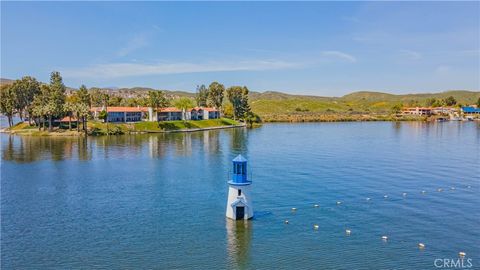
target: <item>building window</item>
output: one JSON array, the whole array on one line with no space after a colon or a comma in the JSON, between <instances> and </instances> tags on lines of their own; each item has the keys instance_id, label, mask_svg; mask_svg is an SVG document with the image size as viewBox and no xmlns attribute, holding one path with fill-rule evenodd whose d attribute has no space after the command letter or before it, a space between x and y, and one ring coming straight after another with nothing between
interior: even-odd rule
<instances>
[{"instance_id":1,"label":"building window","mask_svg":"<svg viewBox=\"0 0 480 270\"><path fill-rule=\"evenodd\" d=\"M241 189L238 189L238 196L241 196Z\"/></svg>"}]
</instances>

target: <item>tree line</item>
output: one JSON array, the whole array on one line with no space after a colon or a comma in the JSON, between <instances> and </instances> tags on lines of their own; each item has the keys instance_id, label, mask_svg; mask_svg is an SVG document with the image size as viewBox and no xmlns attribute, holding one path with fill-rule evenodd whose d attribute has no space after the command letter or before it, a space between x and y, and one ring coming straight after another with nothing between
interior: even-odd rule
<instances>
[{"instance_id":1,"label":"tree line","mask_svg":"<svg viewBox=\"0 0 480 270\"><path fill-rule=\"evenodd\" d=\"M41 83L31 76L26 76L16 80L11 84L5 84L0 87L0 112L7 117L9 126L13 125L13 115L18 115L23 122L27 118L30 125L35 124L40 129L52 131L54 120L68 115L69 129L72 130L72 122L77 122L77 131L80 131L80 123L82 123L82 130L87 131L86 125L91 107L126 106L145 106L157 108L162 108L172 105L185 111L195 106L207 106L216 108L226 117L251 123L260 121L259 117L251 111L248 100L249 91L247 87L233 86L226 89L224 85L214 81L207 87L203 85L197 87L195 100L185 97L169 100L163 91L149 91L147 96L141 97L123 98L119 96L110 94L97 88L88 89L84 84L78 90L69 95L66 94L66 87L59 72L55 71L50 74L50 82L46 84ZM103 111L99 116L106 119L107 112Z\"/></svg>"},{"instance_id":2,"label":"tree line","mask_svg":"<svg viewBox=\"0 0 480 270\"><path fill-rule=\"evenodd\" d=\"M39 82L34 78L30 76L25 76L20 79L16 80L11 84L3 85L0 89L0 112L8 118L8 123L10 127L13 125L13 117L16 113L23 122L27 118L30 125L34 123L41 129L52 131L54 119L65 116L69 116L69 128L72 129L71 122L74 118L82 120L84 130L86 131L86 122L90 107L91 102L89 94L86 87L82 85L79 90L67 97L66 90L63 80L59 72L54 71L50 75L50 80L49 84L43 84ZM77 132L80 128L77 123Z\"/></svg>"},{"instance_id":3,"label":"tree line","mask_svg":"<svg viewBox=\"0 0 480 270\"><path fill-rule=\"evenodd\" d=\"M214 107L222 111L223 115L234 119L235 120L243 120L250 124L260 121L260 117L252 112L248 101L249 89L245 86L233 86L226 88L224 85L217 82L212 82L208 87L201 85L197 87L196 96L196 102L198 106L207 106ZM224 100L225 96L227 100Z\"/></svg>"}]
</instances>

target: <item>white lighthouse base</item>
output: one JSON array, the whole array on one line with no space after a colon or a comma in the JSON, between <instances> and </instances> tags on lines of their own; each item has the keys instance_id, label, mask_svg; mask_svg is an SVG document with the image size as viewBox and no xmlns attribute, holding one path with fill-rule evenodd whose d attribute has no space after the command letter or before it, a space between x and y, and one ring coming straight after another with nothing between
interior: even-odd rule
<instances>
[{"instance_id":1,"label":"white lighthouse base","mask_svg":"<svg viewBox=\"0 0 480 270\"><path fill-rule=\"evenodd\" d=\"M229 190L227 203L226 214L227 217L234 220L245 220L253 218L253 207L250 195L250 185L229 185Z\"/></svg>"}]
</instances>

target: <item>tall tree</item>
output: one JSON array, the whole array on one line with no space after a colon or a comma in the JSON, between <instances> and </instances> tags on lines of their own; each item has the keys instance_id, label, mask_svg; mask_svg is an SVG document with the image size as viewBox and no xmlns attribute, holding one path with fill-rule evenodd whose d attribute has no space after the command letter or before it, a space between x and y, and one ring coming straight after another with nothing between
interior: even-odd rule
<instances>
[{"instance_id":1,"label":"tall tree","mask_svg":"<svg viewBox=\"0 0 480 270\"><path fill-rule=\"evenodd\" d=\"M66 99L68 99L64 104L64 112L66 113L69 118L69 130L73 129L72 128L72 118L74 114L76 111L76 105L78 104L77 97L74 95L71 96ZM78 127L78 123L77 121L77 125ZM78 121L78 118L77 119Z\"/></svg>"},{"instance_id":2,"label":"tall tree","mask_svg":"<svg viewBox=\"0 0 480 270\"><path fill-rule=\"evenodd\" d=\"M479 107L480 109L480 97L479 97L476 104L478 109Z\"/></svg>"},{"instance_id":3,"label":"tall tree","mask_svg":"<svg viewBox=\"0 0 480 270\"><path fill-rule=\"evenodd\" d=\"M163 108L167 106L168 106L169 103L163 91L157 90L159 91L149 91L148 93L147 100L147 104L149 107L158 108Z\"/></svg>"},{"instance_id":4,"label":"tall tree","mask_svg":"<svg viewBox=\"0 0 480 270\"><path fill-rule=\"evenodd\" d=\"M91 100L91 101L90 105L94 107L99 107L104 106L105 94L104 92L97 88L91 88L90 94Z\"/></svg>"},{"instance_id":5,"label":"tall tree","mask_svg":"<svg viewBox=\"0 0 480 270\"><path fill-rule=\"evenodd\" d=\"M45 122L47 117L51 112L51 108L49 106L49 98L51 90L49 86L47 85L41 85L40 90L40 92L36 95L32 104L32 115L37 118L37 120L39 129L40 131L43 126L44 131L46 128Z\"/></svg>"},{"instance_id":6,"label":"tall tree","mask_svg":"<svg viewBox=\"0 0 480 270\"><path fill-rule=\"evenodd\" d=\"M109 106L120 106L120 105L122 102L123 98L121 96L113 95L109 98L108 105Z\"/></svg>"},{"instance_id":7,"label":"tall tree","mask_svg":"<svg viewBox=\"0 0 480 270\"><path fill-rule=\"evenodd\" d=\"M186 120L186 111L189 109L194 107L194 103L192 100L192 99L186 97L182 97L174 101L174 106L179 109L182 110L182 117L185 122Z\"/></svg>"},{"instance_id":8,"label":"tall tree","mask_svg":"<svg viewBox=\"0 0 480 270\"><path fill-rule=\"evenodd\" d=\"M444 99L444 101L445 105L448 106L453 106L457 103L456 99L452 96L450 96Z\"/></svg>"},{"instance_id":9,"label":"tall tree","mask_svg":"<svg viewBox=\"0 0 480 270\"><path fill-rule=\"evenodd\" d=\"M435 98L427 98L425 101L425 105L428 107L435 106L433 105L437 104L437 99Z\"/></svg>"},{"instance_id":10,"label":"tall tree","mask_svg":"<svg viewBox=\"0 0 480 270\"><path fill-rule=\"evenodd\" d=\"M11 85L4 85L0 87L0 112L6 116L7 116L9 126L10 128L13 124L13 116L15 112L16 103L16 99L15 92Z\"/></svg>"},{"instance_id":11,"label":"tall tree","mask_svg":"<svg viewBox=\"0 0 480 270\"><path fill-rule=\"evenodd\" d=\"M64 84L63 85L63 80L59 72L55 71L51 73L50 84L50 92L48 105L50 114L48 114L49 126L49 131L53 131L53 117L58 117L63 115L64 110L65 96L65 92L66 88Z\"/></svg>"},{"instance_id":12,"label":"tall tree","mask_svg":"<svg viewBox=\"0 0 480 270\"><path fill-rule=\"evenodd\" d=\"M78 92L77 91L78 102L76 105L77 120L82 122L82 127L86 134L87 132L87 122L90 106L91 108L91 97L85 85L81 85ZM79 129L79 121L77 124L77 132Z\"/></svg>"},{"instance_id":13,"label":"tall tree","mask_svg":"<svg viewBox=\"0 0 480 270\"><path fill-rule=\"evenodd\" d=\"M81 85L77 93L79 103L81 103L86 105L89 107L91 107L91 98L86 86L85 85Z\"/></svg>"},{"instance_id":14,"label":"tall tree","mask_svg":"<svg viewBox=\"0 0 480 270\"><path fill-rule=\"evenodd\" d=\"M247 116L245 115L250 112L250 107L248 101L248 95L249 91L247 87L234 86L227 88L227 97L233 107L233 111L234 119L243 119Z\"/></svg>"},{"instance_id":15,"label":"tall tree","mask_svg":"<svg viewBox=\"0 0 480 270\"><path fill-rule=\"evenodd\" d=\"M34 98L40 91L40 84L35 78L28 76L24 76L21 80L17 80L13 83L12 87L16 95L16 109L22 121L28 114L29 118L29 123L31 123L32 105Z\"/></svg>"},{"instance_id":16,"label":"tall tree","mask_svg":"<svg viewBox=\"0 0 480 270\"><path fill-rule=\"evenodd\" d=\"M77 119L82 119L82 126L83 130L85 133L86 136L87 134L87 122L88 116L90 112L90 107L87 105L83 103L77 103L76 106ZM77 132L78 130L79 122L77 125Z\"/></svg>"},{"instance_id":17,"label":"tall tree","mask_svg":"<svg viewBox=\"0 0 480 270\"><path fill-rule=\"evenodd\" d=\"M209 106L212 106L220 110L221 107L223 102L224 95L225 89L224 85L217 82L213 82L209 85L208 92L208 97L207 101Z\"/></svg>"},{"instance_id":18,"label":"tall tree","mask_svg":"<svg viewBox=\"0 0 480 270\"><path fill-rule=\"evenodd\" d=\"M207 102L209 94L209 90L207 89L205 85L201 84L203 85L197 86L196 92L196 96L195 98L198 106L203 107L207 106Z\"/></svg>"},{"instance_id":19,"label":"tall tree","mask_svg":"<svg viewBox=\"0 0 480 270\"><path fill-rule=\"evenodd\" d=\"M394 105L393 105L391 109L392 114L396 114L400 113L403 107L403 104L399 103L398 103Z\"/></svg>"}]
</instances>

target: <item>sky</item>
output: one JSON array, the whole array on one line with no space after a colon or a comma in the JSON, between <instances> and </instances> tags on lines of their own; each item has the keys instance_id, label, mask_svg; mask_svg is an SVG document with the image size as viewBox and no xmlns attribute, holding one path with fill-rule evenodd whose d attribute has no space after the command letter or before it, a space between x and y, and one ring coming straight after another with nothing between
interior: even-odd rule
<instances>
[{"instance_id":1,"label":"sky","mask_svg":"<svg viewBox=\"0 0 480 270\"><path fill-rule=\"evenodd\" d=\"M227 86L238 85L245 86L254 91L279 91L296 94L309 94L325 96L339 96L356 91L379 91L393 93L437 92L454 89L480 90L480 2L242 2L7 2L1 1L1 78L15 79L29 74L42 81L48 81L50 72L55 70L62 74L65 84L76 88L83 84L89 87L130 87L139 86L160 89L195 91L197 85L218 81Z\"/></svg>"}]
</instances>

